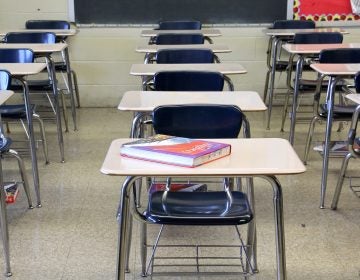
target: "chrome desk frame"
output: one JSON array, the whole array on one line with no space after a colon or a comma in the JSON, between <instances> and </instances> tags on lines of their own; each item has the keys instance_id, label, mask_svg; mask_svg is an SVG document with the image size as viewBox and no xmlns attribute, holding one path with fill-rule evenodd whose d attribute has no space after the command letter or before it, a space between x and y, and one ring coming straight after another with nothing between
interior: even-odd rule
<instances>
[{"instance_id":1,"label":"chrome desk frame","mask_svg":"<svg viewBox=\"0 0 360 280\"><path fill-rule=\"evenodd\" d=\"M137 179L141 179L143 176L128 176L124 182L121 189L120 199L117 219L119 224L118 238L117 265L117 270L116 279L121 280L125 280L127 243L127 236L131 226L131 220L126 218L130 216L130 193L131 187ZM285 245L284 225L283 216L283 202L281 185L275 176L254 176L263 178L269 182L273 189L273 197L275 228L276 251L277 273L277 280L286 280L286 268ZM249 174L248 177L253 175Z\"/></svg>"}]
</instances>

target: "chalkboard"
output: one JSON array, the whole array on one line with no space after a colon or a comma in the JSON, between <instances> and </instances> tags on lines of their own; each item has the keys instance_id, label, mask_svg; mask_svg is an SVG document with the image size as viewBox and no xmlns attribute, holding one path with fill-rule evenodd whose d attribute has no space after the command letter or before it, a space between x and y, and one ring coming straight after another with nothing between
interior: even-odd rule
<instances>
[{"instance_id":1,"label":"chalkboard","mask_svg":"<svg viewBox=\"0 0 360 280\"><path fill-rule=\"evenodd\" d=\"M288 0L100 0L74 0L75 20L77 24L155 24L161 20L177 20L194 19L199 20L204 24L252 24L271 23L275 20L282 19L286 19Z\"/></svg>"}]
</instances>

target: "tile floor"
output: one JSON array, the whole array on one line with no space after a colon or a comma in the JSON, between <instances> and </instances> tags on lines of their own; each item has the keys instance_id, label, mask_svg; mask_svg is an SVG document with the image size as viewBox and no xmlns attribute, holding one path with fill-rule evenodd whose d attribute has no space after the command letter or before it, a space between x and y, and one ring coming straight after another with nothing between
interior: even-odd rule
<instances>
[{"instance_id":1,"label":"tile floor","mask_svg":"<svg viewBox=\"0 0 360 280\"><path fill-rule=\"evenodd\" d=\"M12 280L64 280L68 279L85 280L115 279L115 272L117 233L116 213L120 186L123 178L102 175L99 170L108 147L112 139L128 136L131 114L119 112L115 109L93 109L80 108L79 113L79 131L65 134L66 156L66 164L59 163L59 154L56 144L55 125L47 124L51 164L44 166L41 150L39 150L39 168L43 208L39 209L27 210L24 192L21 192L18 203L8 206L12 276ZM360 279L360 200L350 191L346 182L337 211L319 209L319 191L321 171L321 157L313 151L310 156L307 173L300 175L279 177L283 187L284 199L287 269L288 279L293 280L307 279L326 280L330 279L347 280ZM255 179L258 233L258 260L260 272L253 279L275 279L274 231L272 217L271 189L264 180ZM161 242L169 244L179 241L189 245L195 242L210 244L214 242L230 245L235 239L232 229L224 228L185 227L180 230L169 226L165 231ZM288 133L279 133L279 111L276 107L270 132L265 130L265 114L261 113L248 114L252 129L252 137L288 137ZM143 279L139 275L138 223L134 223L134 240L131 253L130 265L131 273L127 275L127 279ZM326 206L330 205L341 160L331 159ZM307 126L299 123L294 147L302 158ZM239 277L222 276L210 277L191 277L183 275L176 277L153 277L153 279L239 279ZM4 160L4 178L17 178L16 166L9 160ZM349 167L350 173L358 175L360 161L352 161ZM316 137L321 140L324 125L318 125ZM334 133L334 138L345 138L347 131L340 133ZM4 279L3 274L3 261L0 257L0 279ZM166 255L174 252L179 253L184 250L165 250ZM224 254L230 250L216 250L216 254ZM185 256L194 253L185 250ZM156 228L152 227L150 233L155 233ZM28 157L26 161L30 176Z\"/></svg>"}]
</instances>

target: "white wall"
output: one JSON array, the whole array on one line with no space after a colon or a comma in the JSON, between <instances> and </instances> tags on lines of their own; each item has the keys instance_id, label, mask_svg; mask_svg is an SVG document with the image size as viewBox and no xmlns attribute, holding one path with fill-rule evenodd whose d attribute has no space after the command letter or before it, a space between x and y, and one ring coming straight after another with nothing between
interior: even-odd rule
<instances>
[{"instance_id":1,"label":"white wall","mask_svg":"<svg viewBox=\"0 0 360 280\"><path fill-rule=\"evenodd\" d=\"M72 66L78 75L82 106L97 107L102 107L106 106L115 107L126 90L140 89L140 78L129 76L130 64L142 62L144 56L134 51L137 44L147 41L139 37L141 28L126 28L80 28L80 33L69 40ZM263 27L229 27L220 29L224 35L214 39L214 43L227 44L232 49L232 53L219 55L222 61L239 62L248 70L248 74L232 76L236 90L254 90L262 94L266 69L266 51L268 38L262 33ZM56 1L52 0L30 0L26 1L12 0L0 0L0 29L11 29L24 27L24 22L28 19L68 19L68 4L67 0ZM359 28L347 28L352 33L344 38L349 42L360 42Z\"/></svg>"}]
</instances>

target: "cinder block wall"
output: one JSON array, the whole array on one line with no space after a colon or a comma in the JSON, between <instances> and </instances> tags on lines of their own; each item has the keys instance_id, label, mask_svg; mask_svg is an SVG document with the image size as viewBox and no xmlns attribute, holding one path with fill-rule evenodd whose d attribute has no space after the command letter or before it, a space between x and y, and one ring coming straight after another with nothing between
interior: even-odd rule
<instances>
[{"instance_id":1,"label":"cinder block wall","mask_svg":"<svg viewBox=\"0 0 360 280\"><path fill-rule=\"evenodd\" d=\"M128 90L140 89L140 78L129 76L130 64L142 62L144 55L135 52L136 44L147 43L146 39L140 37L140 33L143 28L127 28L79 28L80 32L76 36L69 39L72 66L78 74L82 106L87 107L116 107L123 93ZM268 39L263 32L264 27L233 27L219 28L224 36L214 38L214 43L227 44L232 49L231 53L218 55L223 62L239 62L247 69L248 73L244 75L236 75L232 77L236 90L254 90L262 94L266 70L266 52ZM68 0L53 1L37 0L19 1L0 0L0 29L7 30L24 27L24 22L28 19L68 19ZM351 33L345 36L345 42L360 42L360 33L358 27L345 27ZM284 75L278 78L283 82Z\"/></svg>"}]
</instances>

